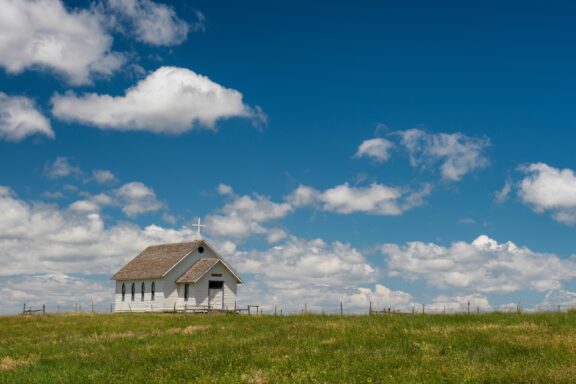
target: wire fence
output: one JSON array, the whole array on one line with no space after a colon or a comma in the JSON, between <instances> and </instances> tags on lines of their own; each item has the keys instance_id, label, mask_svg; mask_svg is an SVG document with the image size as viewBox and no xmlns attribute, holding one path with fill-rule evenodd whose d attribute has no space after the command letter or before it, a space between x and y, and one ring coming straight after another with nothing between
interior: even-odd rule
<instances>
[{"instance_id":1,"label":"wire fence","mask_svg":"<svg viewBox=\"0 0 576 384\"><path fill-rule=\"evenodd\" d=\"M282 306L277 304L271 305L239 304L233 308L219 309L208 306L190 306L182 305L166 308L159 306L152 306L148 309L141 308L124 312L168 312L190 314L201 314L217 312L222 313L236 313L249 316L256 315L288 316L301 315L332 315L347 316L370 315L419 315L423 314L434 315L464 314L477 315L491 313L527 313L550 312L565 313L576 309L573 304L557 304L541 305L523 308L520 302L502 307L489 307L474 305L470 302L457 307L435 303L428 304L422 303L399 306L387 306L371 302L366 306L353 305L341 301L338 305L327 306L309 305L305 303L300 306ZM23 303L20 313L25 315L52 314L95 313L115 313L114 303L107 304L100 302L83 302L70 304L29 304ZM12 314L18 313L15 310Z\"/></svg>"}]
</instances>

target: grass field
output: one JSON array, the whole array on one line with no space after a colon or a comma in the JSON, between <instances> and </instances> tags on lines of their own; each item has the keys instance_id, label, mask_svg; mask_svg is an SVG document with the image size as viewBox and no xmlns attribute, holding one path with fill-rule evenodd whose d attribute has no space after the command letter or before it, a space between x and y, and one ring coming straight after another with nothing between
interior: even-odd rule
<instances>
[{"instance_id":1,"label":"grass field","mask_svg":"<svg viewBox=\"0 0 576 384\"><path fill-rule=\"evenodd\" d=\"M192 316L152 314L30 316L0 317L0 382L7 383L330 383L430 382L571 383L576 382L576 314L548 313L544 314L424 315L389 315L344 317L311 315L281 317L265 316Z\"/></svg>"}]
</instances>

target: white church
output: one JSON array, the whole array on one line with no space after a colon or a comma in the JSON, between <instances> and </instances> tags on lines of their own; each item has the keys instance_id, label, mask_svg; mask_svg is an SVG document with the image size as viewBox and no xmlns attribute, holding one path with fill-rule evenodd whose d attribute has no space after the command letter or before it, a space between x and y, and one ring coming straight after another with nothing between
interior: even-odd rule
<instances>
[{"instance_id":1,"label":"white church","mask_svg":"<svg viewBox=\"0 0 576 384\"><path fill-rule=\"evenodd\" d=\"M148 247L122 268L111 278L116 281L115 298L115 312L158 312L192 310L216 310L228 311L236 309L237 285L244 283L241 278L210 244L199 236L199 240L189 242L157 245Z\"/></svg>"}]
</instances>

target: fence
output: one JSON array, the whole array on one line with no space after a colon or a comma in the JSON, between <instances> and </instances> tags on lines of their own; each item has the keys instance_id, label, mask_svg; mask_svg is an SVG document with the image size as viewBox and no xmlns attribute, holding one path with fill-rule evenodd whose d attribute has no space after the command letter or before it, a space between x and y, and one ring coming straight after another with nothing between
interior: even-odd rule
<instances>
[{"instance_id":1,"label":"fence","mask_svg":"<svg viewBox=\"0 0 576 384\"><path fill-rule=\"evenodd\" d=\"M151 306L146 312L170 312L184 314L231 313L250 315L268 315L279 316L312 314L321 315L337 315L341 316L356 315L385 315L402 314L407 315L430 314L481 314L499 312L517 313L550 312L565 312L575 309L575 305L558 304L543 306L538 306L524 309L520 302L508 306L504 308L499 308L476 306L469 302L460 307L456 308L435 303L431 304L415 304L408 306L384 306L369 302L367 307L354 306L341 302L334 306L310 306L305 303L297 309L293 306L284 308L278 305L258 305L252 304L239 306L235 304L233 308L215 308L210 306L190 305L186 304L176 305L169 309ZM59 304L48 305L44 304L31 305L24 303L21 313L26 315L41 314L97 313L114 313L114 303L106 304L90 302L88 303L77 303L65 305ZM131 309L123 312L142 312Z\"/></svg>"}]
</instances>

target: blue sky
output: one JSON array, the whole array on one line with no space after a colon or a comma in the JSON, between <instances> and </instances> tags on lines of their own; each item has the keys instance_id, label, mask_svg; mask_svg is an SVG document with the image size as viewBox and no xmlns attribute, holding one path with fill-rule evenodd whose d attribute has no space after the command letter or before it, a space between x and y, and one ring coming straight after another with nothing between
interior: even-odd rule
<instances>
[{"instance_id":1,"label":"blue sky","mask_svg":"<svg viewBox=\"0 0 576 384\"><path fill-rule=\"evenodd\" d=\"M315 308L330 308L341 299L358 311L371 301L401 309L425 303L432 308L461 309L468 300L488 310L503 308L519 300L533 308L575 304L574 224L576 220L576 180L572 145L576 138L573 104L576 6L570 2L485 2L481 4L410 2L400 4L280 2L105 0L97 2L42 0L43 9L31 1L0 0L0 107L0 208L9 213L0 222L0 292L9 299L4 312L16 311L23 301L61 303L95 300L104 309L112 296L108 277L149 243L192 240L191 224L198 216L208 223L205 234L249 281L240 293L246 301L289 306L295 297ZM74 286L78 296L66 294Z\"/></svg>"}]
</instances>

